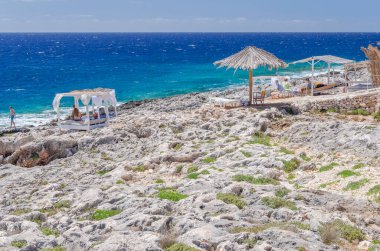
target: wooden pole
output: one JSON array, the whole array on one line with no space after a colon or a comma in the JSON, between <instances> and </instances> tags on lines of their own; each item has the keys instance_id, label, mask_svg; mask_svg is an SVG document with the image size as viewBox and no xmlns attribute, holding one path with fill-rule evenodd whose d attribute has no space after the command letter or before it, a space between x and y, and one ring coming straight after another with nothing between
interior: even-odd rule
<instances>
[{"instance_id":1,"label":"wooden pole","mask_svg":"<svg viewBox=\"0 0 380 251\"><path fill-rule=\"evenodd\" d=\"M251 69L249 69L249 102L250 106L252 104L253 96L253 70Z\"/></svg>"}]
</instances>

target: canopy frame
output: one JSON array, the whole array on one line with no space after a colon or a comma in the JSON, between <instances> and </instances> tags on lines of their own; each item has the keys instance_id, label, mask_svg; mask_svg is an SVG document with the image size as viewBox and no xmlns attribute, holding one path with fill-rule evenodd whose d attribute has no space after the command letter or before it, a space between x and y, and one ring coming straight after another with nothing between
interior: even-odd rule
<instances>
[{"instance_id":1,"label":"canopy frame","mask_svg":"<svg viewBox=\"0 0 380 251\"><path fill-rule=\"evenodd\" d=\"M343 64L343 65L354 62L354 60L347 59L331 55L325 55L321 56L314 56L300 60L290 63L292 64L303 63L307 63L311 65L312 71L312 82L314 82L315 70L315 65L319 63L320 62L324 62L328 64L328 84L330 84L330 76L331 68L332 64ZM311 88L311 94L313 97L314 93L314 86L312 83ZM333 74L333 79L334 77L334 72Z\"/></svg>"}]
</instances>

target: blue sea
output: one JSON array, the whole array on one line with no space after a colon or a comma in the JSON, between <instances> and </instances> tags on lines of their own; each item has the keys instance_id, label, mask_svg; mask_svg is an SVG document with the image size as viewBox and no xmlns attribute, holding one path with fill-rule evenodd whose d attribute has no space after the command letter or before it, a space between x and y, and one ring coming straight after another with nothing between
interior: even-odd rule
<instances>
[{"instance_id":1,"label":"blue sea","mask_svg":"<svg viewBox=\"0 0 380 251\"><path fill-rule=\"evenodd\" d=\"M331 54L358 61L366 59L359 48L380 41L380 33L11 33L0 33L0 127L8 124L7 114L9 104L14 107L18 116L16 122L20 125L42 124L54 117L51 103L56 93L87 88L103 87L116 89L117 99L121 102L162 97L193 92L199 92L247 84L247 72L221 69L214 67L213 62L228 56L249 45L253 45L269 51L285 61L289 62L315 55ZM272 75L279 74L297 76L310 70L308 65L291 65L289 68L277 71L262 69L255 70L255 75ZM72 100L64 100L64 106L72 105Z\"/></svg>"}]
</instances>

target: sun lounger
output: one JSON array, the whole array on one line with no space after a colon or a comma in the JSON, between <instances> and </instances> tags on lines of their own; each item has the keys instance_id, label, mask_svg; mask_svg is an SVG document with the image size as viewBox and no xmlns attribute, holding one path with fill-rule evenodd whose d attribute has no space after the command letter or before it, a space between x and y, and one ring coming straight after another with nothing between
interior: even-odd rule
<instances>
[{"instance_id":1,"label":"sun lounger","mask_svg":"<svg viewBox=\"0 0 380 251\"><path fill-rule=\"evenodd\" d=\"M211 102L216 106L226 108L232 108L239 107L241 104L240 100L233 99L229 99L216 97L210 97Z\"/></svg>"}]
</instances>

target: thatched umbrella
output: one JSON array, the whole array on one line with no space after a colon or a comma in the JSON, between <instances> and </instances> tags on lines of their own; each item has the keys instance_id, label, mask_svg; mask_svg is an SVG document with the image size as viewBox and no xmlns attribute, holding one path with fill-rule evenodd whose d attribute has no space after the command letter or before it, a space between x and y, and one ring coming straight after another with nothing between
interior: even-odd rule
<instances>
[{"instance_id":1,"label":"thatched umbrella","mask_svg":"<svg viewBox=\"0 0 380 251\"><path fill-rule=\"evenodd\" d=\"M379 48L375 46L369 45L368 48L361 48L364 53L369 60L369 65L368 63L369 68L369 72L371 73L372 80L372 84L376 87L380 87L380 50ZM380 42L378 42L379 47L380 46Z\"/></svg>"},{"instance_id":2,"label":"thatched umbrella","mask_svg":"<svg viewBox=\"0 0 380 251\"><path fill-rule=\"evenodd\" d=\"M268 66L270 69L275 68L277 69L281 67L286 67L286 63L278 58L272 54L262 49L258 48L254 46L249 46L241 51L231 56L219 61L214 62L214 65L221 67L227 67L227 69L234 68L235 70L240 69L249 71L249 95L250 105L252 102L253 80L253 70L258 68L260 66Z\"/></svg>"}]
</instances>

